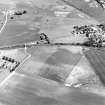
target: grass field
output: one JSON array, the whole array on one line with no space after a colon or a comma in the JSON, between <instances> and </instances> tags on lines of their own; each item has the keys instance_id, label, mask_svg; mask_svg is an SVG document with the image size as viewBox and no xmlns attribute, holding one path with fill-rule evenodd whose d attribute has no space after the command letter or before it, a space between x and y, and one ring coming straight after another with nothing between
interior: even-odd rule
<instances>
[{"instance_id":1,"label":"grass field","mask_svg":"<svg viewBox=\"0 0 105 105\"><path fill-rule=\"evenodd\" d=\"M53 40L61 38L63 36L72 36L71 33L72 30L74 25L79 25L79 26L87 24L97 24L98 22L92 18L91 18L85 14L79 11L74 8L69 6L64 3L57 0L52 1L50 0L49 1L47 0L43 2L42 0L40 1L36 0L34 1L24 1L18 2L20 1L14 1L12 5L11 3L11 9L15 8L13 9L17 10L19 9L23 9L27 10L27 14L20 16L14 16L14 19L10 19L10 16L8 16L8 21L6 26L2 32L0 34L0 46L5 46L17 44L21 44L33 41L39 40L39 34L42 32L46 33L50 40ZM63 11L64 15L65 15L65 11L69 13L65 16L63 18L63 15L56 16L55 12L62 13ZM8 2L4 1L3 5L7 5L7 3ZM71 39L73 38L71 37L70 37ZM2 3L0 4L2 5ZM5 6L3 7L5 8Z\"/></svg>"},{"instance_id":2,"label":"grass field","mask_svg":"<svg viewBox=\"0 0 105 105\"><path fill-rule=\"evenodd\" d=\"M40 75L42 77L56 81L61 83L65 83L64 82L68 76L69 74L81 58L82 56L81 50L83 49L81 47L65 46L39 46L41 47L30 48L27 50L30 55L31 53L31 58L26 62L25 62L20 70L20 71L24 71L34 75Z\"/></svg>"},{"instance_id":3,"label":"grass field","mask_svg":"<svg viewBox=\"0 0 105 105\"><path fill-rule=\"evenodd\" d=\"M26 59L28 55L24 53L22 49L18 50L17 49L13 50L0 50L0 56L3 57L1 56L6 56L6 57L14 59L16 61L20 62L20 64ZM9 70L10 69L5 68L1 68L0 66L0 85L2 81L6 79L4 78L6 78L11 74ZM1 62L0 61L0 63L1 63Z\"/></svg>"},{"instance_id":4,"label":"grass field","mask_svg":"<svg viewBox=\"0 0 105 105\"><path fill-rule=\"evenodd\" d=\"M41 45L43 46L33 46L30 48L24 49L4 50L0 50L1 54L8 57L12 58L20 62L20 66L15 71L10 74L8 71L0 72L0 105L105 105L105 92L100 89L105 87L100 83L102 82L105 86L105 59L104 54L105 56L105 50L100 50L89 48L83 51L83 47L79 46L61 45ZM0 0L0 11L11 9L18 10L23 9L27 10L27 14L20 16L14 16L12 20L10 15L8 15L8 20L6 26L0 34L0 47L7 46L22 44L29 42L34 41L40 40L39 34L43 32L48 36L51 41L56 42L72 43L76 42L80 43L85 41L87 39L80 37L75 39L71 33L75 25L81 26L83 25L98 24L105 21L104 16L104 11L99 7L94 7L93 0L87 3L82 0L65 0L69 2L66 2L63 0ZM92 88L92 85L94 91L96 87L99 92L95 92L93 91L89 92L88 88ZM5 20L0 13L0 22L5 22ZM74 88L77 84L82 84L81 88ZM73 87L68 87L64 84L70 84L75 86ZM2 26L1 24L0 30Z\"/></svg>"},{"instance_id":5,"label":"grass field","mask_svg":"<svg viewBox=\"0 0 105 105\"><path fill-rule=\"evenodd\" d=\"M17 23L13 22L12 24L10 23L11 24L8 23L6 27L3 31L1 35L2 39L1 37L0 44L1 46L16 45L26 43L33 41L39 40L40 39L38 34L37 31L33 31L32 29L32 31L26 28L28 27L25 25L21 25Z\"/></svg>"},{"instance_id":6,"label":"grass field","mask_svg":"<svg viewBox=\"0 0 105 105\"><path fill-rule=\"evenodd\" d=\"M5 105L36 105L34 104L41 105L104 105L105 103L105 97L101 95L96 94L89 92L87 92L84 90L72 88L69 88L62 86L59 84L50 80L45 79L35 75L34 76L27 73L27 74L23 72L24 73L15 72L15 73L11 75L11 77L7 78L9 79L5 81L1 87L0 85L0 103Z\"/></svg>"},{"instance_id":7,"label":"grass field","mask_svg":"<svg viewBox=\"0 0 105 105\"><path fill-rule=\"evenodd\" d=\"M28 55L26 54L22 51L21 52L21 48L20 50L16 49L12 50L0 50L0 56L4 56L15 59L15 60L20 62L25 59L25 57Z\"/></svg>"}]
</instances>

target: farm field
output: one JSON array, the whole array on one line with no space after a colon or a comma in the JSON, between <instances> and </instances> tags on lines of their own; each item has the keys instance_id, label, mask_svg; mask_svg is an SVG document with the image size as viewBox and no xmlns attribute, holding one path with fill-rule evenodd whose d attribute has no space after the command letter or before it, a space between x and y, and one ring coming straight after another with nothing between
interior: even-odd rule
<instances>
[{"instance_id":1,"label":"farm field","mask_svg":"<svg viewBox=\"0 0 105 105\"><path fill-rule=\"evenodd\" d=\"M87 1L83 0L77 0L79 1L75 0L62 0L62 1L71 6L71 5L83 12L90 16L91 17L102 23L105 23L105 17L104 19L105 14L105 10L95 1L97 0L91 0Z\"/></svg>"},{"instance_id":2,"label":"farm field","mask_svg":"<svg viewBox=\"0 0 105 105\"><path fill-rule=\"evenodd\" d=\"M87 15L79 11L71 6L69 6L64 3L57 0L55 0L52 2L51 0L47 1L47 0L43 2L42 0L40 5L40 1L34 0L36 1L32 1L26 2L22 1L21 3L18 1L14 1L13 4L10 4L10 10L16 10L25 9L27 12L28 13L21 16L13 16L13 19L9 19L12 17L9 15L8 16L8 20L6 25L3 30L0 34L0 45L1 47L6 46L17 45L39 40L40 39L39 36L40 33L44 33L48 36L51 41L54 41L58 39L63 37L66 36L70 37L71 40L69 40L70 42L74 41L71 32L73 30L73 26L77 25L81 26L82 25L88 24L86 25L93 23L91 24L96 24L100 23ZM4 0L3 5L7 5L5 1ZM2 9L0 10L3 11ZM2 3L0 4L2 5ZM2 8L4 7L0 7Z\"/></svg>"},{"instance_id":3,"label":"farm field","mask_svg":"<svg viewBox=\"0 0 105 105\"><path fill-rule=\"evenodd\" d=\"M76 34L74 35L72 31L77 27L77 31L81 30L79 27L85 28L89 26L99 25L105 22L105 12L95 0L0 0L0 61L0 105L105 105L105 69L105 50L100 48L95 48L91 47L83 46L79 43L83 43L90 39L87 38L84 32L81 36ZM39 34L44 33L52 43L50 44L43 44L43 39ZM41 44L33 45L29 45L30 42L33 42L41 40L42 42ZM20 11L24 11L25 9L26 13L19 15ZM93 30L91 30L84 30L89 32ZM57 44L51 44L55 42ZM64 43L66 44L59 44Z\"/></svg>"},{"instance_id":4,"label":"farm field","mask_svg":"<svg viewBox=\"0 0 105 105\"><path fill-rule=\"evenodd\" d=\"M6 56L10 58L16 59L17 61L22 62L23 59L24 61L24 58L28 55L26 54L25 53L23 49L14 49L12 50L0 50L0 56Z\"/></svg>"},{"instance_id":5,"label":"farm field","mask_svg":"<svg viewBox=\"0 0 105 105\"><path fill-rule=\"evenodd\" d=\"M94 69L94 70L99 77L103 84L105 85L105 78L104 74L105 70L105 51L103 50L98 50L92 49L86 52L84 52L85 55L91 64Z\"/></svg>"},{"instance_id":6,"label":"farm field","mask_svg":"<svg viewBox=\"0 0 105 105\"><path fill-rule=\"evenodd\" d=\"M10 63L12 67L12 64L9 62L8 61L4 61L3 59L1 59L4 56L15 60L15 61L20 62L20 65L27 57L30 56L24 53L22 49L17 50L16 48L15 50L0 50L0 84L2 81L5 80L5 78L7 78L11 73L10 73L10 68L8 66L10 66ZM16 69L18 69L17 67ZM4 68L3 65L4 65ZM5 65L4 64L5 64ZM7 66L7 67L6 67Z\"/></svg>"},{"instance_id":7,"label":"farm field","mask_svg":"<svg viewBox=\"0 0 105 105\"><path fill-rule=\"evenodd\" d=\"M10 78L3 83L4 84L0 86L0 102L1 104L10 105L8 104L15 105L20 105L18 104L25 105L29 105L27 104L33 105L37 104L42 105L104 105L105 103L105 97L103 96L86 91L80 89L70 88L62 86L57 83L50 80L44 79L38 76L28 74L24 73L14 72Z\"/></svg>"},{"instance_id":8,"label":"farm field","mask_svg":"<svg viewBox=\"0 0 105 105\"><path fill-rule=\"evenodd\" d=\"M27 72L33 75L38 75L44 78L50 79L56 81L60 83L64 83L69 74L75 66L79 61L83 55L82 54L82 49L81 47L67 46L39 46L41 47L36 47L27 49L27 52L32 55L31 56L30 59L27 60L23 65L20 70L20 72L22 71Z\"/></svg>"},{"instance_id":9,"label":"farm field","mask_svg":"<svg viewBox=\"0 0 105 105\"><path fill-rule=\"evenodd\" d=\"M73 69L72 71L67 78L65 82L65 84L67 84L73 87L77 87L89 90L89 89L93 89L94 91L97 90L104 90L104 86L100 80L98 76L94 70L93 64L92 66L91 64L85 56L81 56L83 57L81 59Z\"/></svg>"}]
</instances>

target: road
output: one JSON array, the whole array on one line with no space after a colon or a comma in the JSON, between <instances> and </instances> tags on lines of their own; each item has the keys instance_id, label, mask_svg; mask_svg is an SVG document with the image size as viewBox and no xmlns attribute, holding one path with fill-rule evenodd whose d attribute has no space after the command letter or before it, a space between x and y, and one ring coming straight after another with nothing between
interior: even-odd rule
<instances>
[{"instance_id":1,"label":"road","mask_svg":"<svg viewBox=\"0 0 105 105\"><path fill-rule=\"evenodd\" d=\"M5 20L1 29L0 30L0 35L4 29L5 28L8 21L8 17L9 11L6 11L4 14Z\"/></svg>"},{"instance_id":2,"label":"road","mask_svg":"<svg viewBox=\"0 0 105 105\"><path fill-rule=\"evenodd\" d=\"M96 73L99 77L103 84L105 85L105 51L103 50L91 49L88 51L84 52L85 55L94 69Z\"/></svg>"}]
</instances>

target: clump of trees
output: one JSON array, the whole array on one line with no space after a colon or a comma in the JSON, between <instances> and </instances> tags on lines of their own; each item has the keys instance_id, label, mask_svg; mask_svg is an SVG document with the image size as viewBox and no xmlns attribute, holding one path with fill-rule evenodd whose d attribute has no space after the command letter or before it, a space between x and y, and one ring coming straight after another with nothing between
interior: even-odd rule
<instances>
[{"instance_id":1,"label":"clump of trees","mask_svg":"<svg viewBox=\"0 0 105 105\"><path fill-rule=\"evenodd\" d=\"M14 16L19 15L17 16L22 15L27 13L27 10L15 10L11 11L12 13L10 19L14 19Z\"/></svg>"},{"instance_id":2,"label":"clump of trees","mask_svg":"<svg viewBox=\"0 0 105 105\"><path fill-rule=\"evenodd\" d=\"M48 37L45 33L41 33L40 36L40 40L36 42L38 43L36 44L51 44L51 43Z\"/></svg>"},{"instance_id":3,"label":"clump of trees","mask_svg":"<svg viewBox=\"0 0 105 105\"><path fill-rule=\"evenodd\" d=\"M104 10L105 8L105 1L103 0L95 0Z\"/></svg>"},{"instance_id":4,"label":"clump of trees","mask_svg":"<svg viewBox=\"0 0 105 105\"><path fill-rule=\"evenodd\" d=\"M27 11L25 10L17 10L19 11L15 11L14 14L15 15L22 15L27 13Z\"/></svg>"},{"instance_id":5,"label":"clump of trees","mask_svg":"<svg viewBox=\"0 0 105 105\"><path fill-rule=\"evenodd\" d=\"M77 26L75 26L73 27L74 31L73 29L72 34L76 36L79 35L83 35L88 38L88 42L84 43L87 44L89 46L102 47L103 45L104 40L105 42L104 38L105 34L105 25L104 24L101 24L97 25L89 25L79 26L81 27Z\"/></svg>"}]
</instances>

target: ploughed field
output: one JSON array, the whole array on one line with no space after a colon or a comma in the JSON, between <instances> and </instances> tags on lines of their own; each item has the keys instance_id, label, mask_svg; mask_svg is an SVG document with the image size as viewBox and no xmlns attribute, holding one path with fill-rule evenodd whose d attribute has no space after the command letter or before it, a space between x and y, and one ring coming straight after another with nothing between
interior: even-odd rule
<instances>
[{"instance_id":1,"label":"ploughed field","mask_svg":"<svg viewBox=\"0 0 105 105\"><path fill-rule=\"evenodd\" d=\"M91 49L88 51L84 52L85 55L90 63L94 69L94 70L99 77L103 84L105 85L105 51L103 50Z\"/></svg>"}]
</instances>

